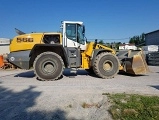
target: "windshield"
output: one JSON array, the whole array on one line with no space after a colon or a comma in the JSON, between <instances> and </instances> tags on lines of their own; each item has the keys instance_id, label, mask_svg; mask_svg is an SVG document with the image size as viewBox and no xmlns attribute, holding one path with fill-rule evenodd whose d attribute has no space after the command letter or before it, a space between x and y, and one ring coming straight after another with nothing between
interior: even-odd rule
<instances>
[{"instance_id":1,"label":"windshield","mask_svg":"<svg viewBox=\"0 0 159 120\"><path fill-rule=\"evenodd\" d=\"M85 44L84 37L84 26L77 24L73 24L67 23L66 26L66 34L67 38L72 40L81 44Z\"/></svg>"}]
</instances>

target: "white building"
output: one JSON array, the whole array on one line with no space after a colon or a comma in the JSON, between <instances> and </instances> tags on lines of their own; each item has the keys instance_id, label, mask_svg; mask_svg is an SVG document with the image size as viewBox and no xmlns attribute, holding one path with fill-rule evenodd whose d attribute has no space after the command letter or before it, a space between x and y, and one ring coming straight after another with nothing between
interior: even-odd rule
<instances>
[{"instance_id":1,"label":"white building","mask_svg":"<svg viewBox=\"0 0 159 120\"><path fill-rule=\"evenodd\" d=\"M120 44L119 46L119 50L137 50L137 47L133 44L125 43L127 44Z\"/></svg>"},{"instance_id":2,"label":"white building","mask_svg":"<svg viewBox=\"0 0 159 120\"><path fill-rule=\"evenodd\" d=\"M10 43L10 39L4 38L0 38L0 55L5 54L10 52L9 47Z\"/></svg>"}]
</instances>

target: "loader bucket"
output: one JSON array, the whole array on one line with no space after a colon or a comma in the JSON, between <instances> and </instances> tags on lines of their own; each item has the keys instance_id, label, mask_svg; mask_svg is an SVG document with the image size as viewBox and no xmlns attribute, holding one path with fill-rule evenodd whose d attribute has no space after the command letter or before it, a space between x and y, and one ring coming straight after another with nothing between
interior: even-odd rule
<instances>
[{"instance_id":1,"label":"loader bucket","mask_svg":"<svg viewBox=\"0 0 159 120\"><path fill-rule=\"evenodd\" d=\"M145 57L142 51L143 50L127 50L129 51L125 51L119 52L118 57L120 59L122 68L121 70L127 73L135 75L140 75L145 74L150 71L149 70L149 69L145 60Z\"/></svg>"}]
</instances>

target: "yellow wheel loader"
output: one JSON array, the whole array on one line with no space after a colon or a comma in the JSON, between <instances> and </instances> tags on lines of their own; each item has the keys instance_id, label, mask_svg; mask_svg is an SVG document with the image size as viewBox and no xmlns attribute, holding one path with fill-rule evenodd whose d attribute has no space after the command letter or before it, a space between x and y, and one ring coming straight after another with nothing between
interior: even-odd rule
<instances>
[{"instance_id":1,"label":"yellow wheel loader","mask_svg":"<svg viewBox=\"0 0 159 120\"><path fill-rule=\"evenodd\" d=\"M33 67L36 75L39 80L55 80L59 79L62 75L64 68L79 69L84 69L95 74L99 77L105 79L112 78L120 71L118 70L124 71L127 73L138 75L139 74L145 74L148 70L148 68L143 55L141 51L121 51L117 56L114 50L103 45L98 44L97 41L93 42L87 43L87 40L85 36L85 27L82 22L76 21L62 21L61 25L62 31L61 33L34 33L26 34L18 30L16 31L19 35L14 38L11 42L10 47L10 53L8 56L8 61L18 67L22 69L29 69Z\"/></svg>"}]
</instances>

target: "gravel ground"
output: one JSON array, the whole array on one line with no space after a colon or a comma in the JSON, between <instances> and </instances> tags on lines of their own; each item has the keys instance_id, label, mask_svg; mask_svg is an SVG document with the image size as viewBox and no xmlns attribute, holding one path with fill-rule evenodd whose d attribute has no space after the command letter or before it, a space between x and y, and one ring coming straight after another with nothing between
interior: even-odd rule
<instances>
[{"instance_id":1,"label":"gravel ground","mask_svg":"<svg viewBox=\"0 0 159 120\"><path fill-rule=\"evenodd\" d=\"M87 75L87 72L82 70L78 71L78 75L73 78L69 78L69 72L67 71L64 72L64 77L57 81L37 81L34 75L33 71L19 70L9 70L5 71L0 69L0 119L12 120L16 119L17 120L23 120L30 119L37 120L42 119L51 120L49 119L58 120L91 120L109 120L112 118L107 111L110 104L107 99L107 97L102 95L102 93L129 93L149 95L155 95L159 96L159 66L149 66L151 72L146 75L142 76L131 76L118 74L115 78L111 79L102 79L95 77Z\"/></svg>"}]
</instances>

